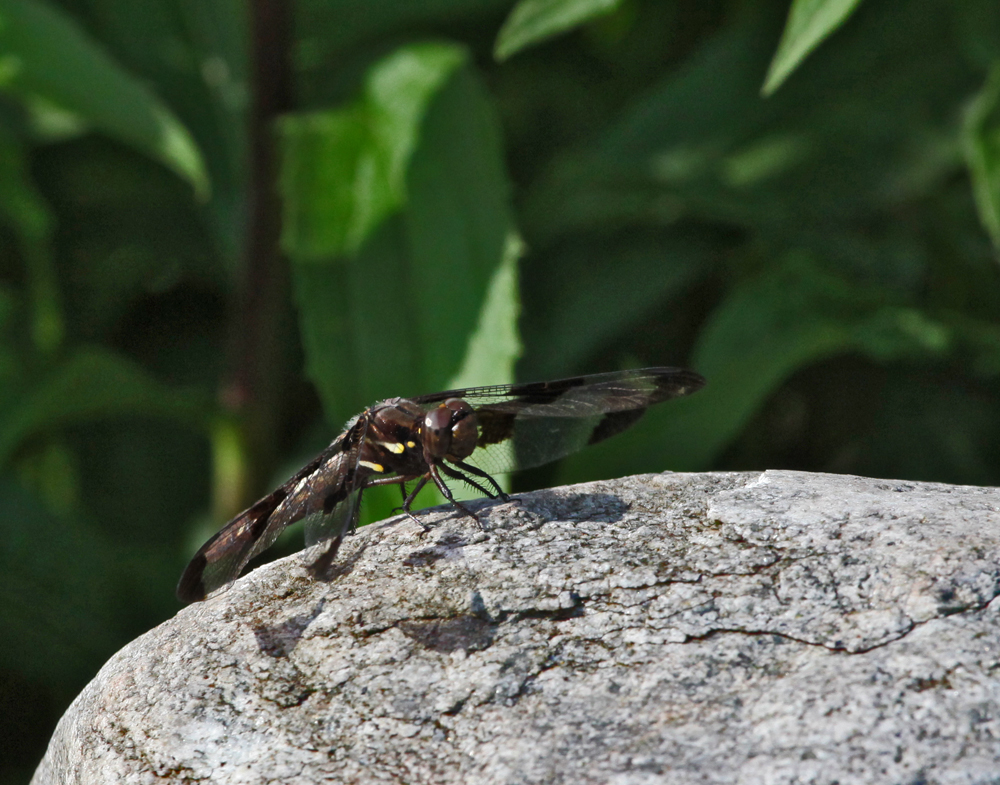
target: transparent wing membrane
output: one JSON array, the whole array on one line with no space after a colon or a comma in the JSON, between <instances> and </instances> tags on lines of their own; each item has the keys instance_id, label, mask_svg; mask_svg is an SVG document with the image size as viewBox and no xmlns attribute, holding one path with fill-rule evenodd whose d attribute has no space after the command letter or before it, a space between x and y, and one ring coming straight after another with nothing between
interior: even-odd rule
<instances>
[{"instance_id":1,"label":"transparent wing membrane","mask_svg":"<svg viewBox=\"0 0 1000 785\"><path fill-rule=\"evenodd\" d=\"M347 534L356 528L358 520L362 495L362 489L354 488L348 494L329 514L317 513L311 515L305 519L305 541L307 546L312 546Z\"/></svg>"},{"instance_id":2,"label":"transparent wing membrane","mask_svg":"<svg viewBox=\"0 0 1000 785\"><path fill-rule=\"evenodd\" d=\"M643 409L653 404L692 393L704 385L704 379L694 372L677 368L652 368L569 378L555 381L458 389L415 398L418 403L435 403L451 398L463 398L478 411L488 411L526 417L576 417L605 414L611 412Z\"/></svg>"}]
</instances>

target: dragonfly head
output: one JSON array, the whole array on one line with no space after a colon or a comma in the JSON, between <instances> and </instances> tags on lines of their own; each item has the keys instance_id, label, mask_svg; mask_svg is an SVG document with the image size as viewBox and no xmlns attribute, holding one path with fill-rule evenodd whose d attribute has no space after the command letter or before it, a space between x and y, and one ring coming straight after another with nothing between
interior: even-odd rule
<instances>
[{"instance_id":1,"label":"dragonfly head","mask_svg":"<svg viewBox=\"0 0 1000 785\"><path fill-rule=\"evenodd\" d=\"M428 456L439 460L443 458L454 461L462 461L475 450L478 436L478 426L474 411L466 401L452 397L425 414L423 426L423 441L425 452Z\"/></svg>"}]
</instances>

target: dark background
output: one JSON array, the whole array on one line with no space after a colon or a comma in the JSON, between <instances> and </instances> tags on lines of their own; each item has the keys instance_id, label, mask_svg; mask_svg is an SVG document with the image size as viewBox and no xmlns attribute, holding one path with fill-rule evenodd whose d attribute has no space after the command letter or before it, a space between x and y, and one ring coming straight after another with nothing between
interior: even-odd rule
<instances>
[{"instance_id":1,"label":"dark background","mask_svg":"<svg viewBox=\"0 0 1000 785\"><path fill-rule=\"evenodd\" d=\"M219 525L322 449L349 416L379 398L440 390L456 380L480 384L654 365L692 366L710 379L704 392L657 408L631 432L514 483L516 488L656 471L785 468L995 486L1000 478L1000 268L1000 6L995 0L731 1L302 0L293 6L272 0L0 0L0 429L0 784L26 781L67 705L115 650L177 611L173 585L193 550ZM365 515L376 518L396 502L372 497Z\"/></svg>"}]
</instances>

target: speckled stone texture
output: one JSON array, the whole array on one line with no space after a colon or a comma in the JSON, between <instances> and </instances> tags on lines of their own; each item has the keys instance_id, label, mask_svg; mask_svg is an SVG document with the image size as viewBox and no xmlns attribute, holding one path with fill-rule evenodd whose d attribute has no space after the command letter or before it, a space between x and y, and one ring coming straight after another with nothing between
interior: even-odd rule
<instances>
[{"instance_id":1,"label":"speckled stone texture","mask_svg":"<svg viewBox=\"0 0 1000 785\"><path fill-rule=\"evenodd\" d=\"M313 783L322 782L647 784L652 783L906 783L1000 783L1000 602L1000 490L779 471L735 474L662 474L526 494L520 504L481 504L488 531L450 513L428 513L429 534L402 518L369 527L347 541L330 581L317 582L305 567L319 552L312 549L257 570L224 593L187 609L126 647L107 664L64 715L33 783Z\"/></svg>"}]
</instances>

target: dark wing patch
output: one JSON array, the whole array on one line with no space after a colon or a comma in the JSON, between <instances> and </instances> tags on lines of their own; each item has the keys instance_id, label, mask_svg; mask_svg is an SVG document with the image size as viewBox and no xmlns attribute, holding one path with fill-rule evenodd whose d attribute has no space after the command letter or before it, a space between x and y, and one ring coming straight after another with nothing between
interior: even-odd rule
<instances>
[{"instance_id":1,"label":"dark wing patch","mask_svg":"<svg viewBox=\"0 0 1000 785\"><path fill-rule=\"evenodd\" d=\"M356 435L349 451L345 451L339 475L321 490L319 499L311 503L307 499L303 502L305 525L305 539L308 546L329 540L337 540L338 544L334 545L329 553L331 560L343 537L356 528L364 486L364 480L358 464L361 447L366 437L369 418L363 414L359 419Z\"/></svg>"},{"instance_id":2,"label":"dark wing patch","mask_svg":"<svg viewBox=\"0 0 1000 785\"><path fill-rule=\"evenodd\" d=\"M645 413L646 409L640 409L612 412L605 414L594 428L588 440L588 445L592 445L618 434L635 424Z\"/></svg>"},{"instance_id":3,"label":"dark wing patch","mask_svg":"<svg viewBox=\"0 0 1000 785\"><path fill-rule=\"evenodd\" d=\"M514 423L516 415L509 413L484 410L476 414L479 428L479 436L477 442L477 447L484 447L488 445L497 444L509 439L514 435Z\"/></svg>"}]
</instances>

